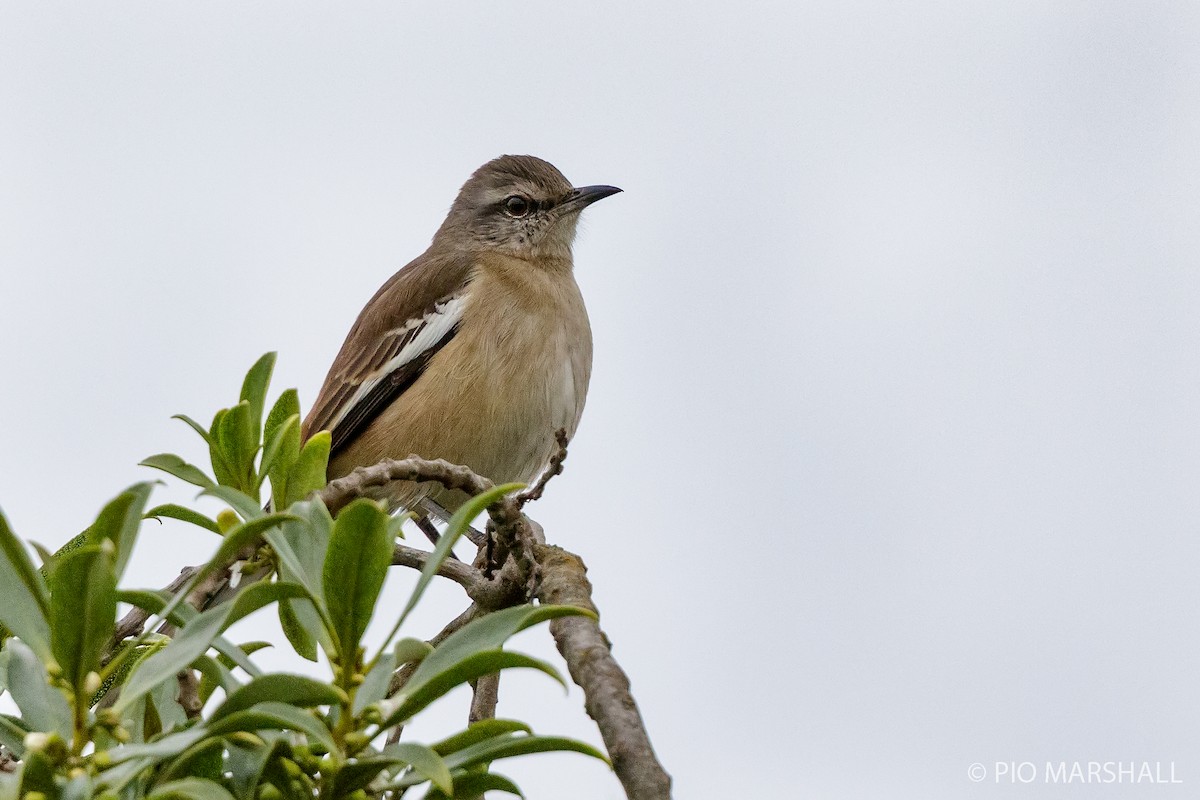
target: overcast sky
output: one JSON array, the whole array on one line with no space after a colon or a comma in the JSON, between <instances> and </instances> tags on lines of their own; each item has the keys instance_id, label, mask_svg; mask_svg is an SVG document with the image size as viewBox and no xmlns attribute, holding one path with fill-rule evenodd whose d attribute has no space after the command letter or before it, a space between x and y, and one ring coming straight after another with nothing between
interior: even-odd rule
<instances>
[{"instance_id":1,"label":"overcast sky","mask_svg":"<svg viewBox=\"0 0 1200 800\"><path fill-rule=\"evenodd\" d=\"M585 557L607 629L680 798L1184 798L1200 788L1200 269L1200 13L1195 3L528 3L0 3L0 504L19 533L54 547L85 527L107 498L154 474L135 463L165 449L200 461L198 441L171 413L205 418L235 400L243 371L265 350L280 351L274 391L295 385L307 408L359 307L392 272L423 250L464 179L501 152L542 155L578 184L614 183L627 191L588 210L576 248L577 273L595 327L595 369L587 408L564 474L532 510L552 540ZM552 754L505 766L533 799L622 797L607 768L575 754ZM566 696L543 675L505 678L500 713L598 742L576 687ZM156 587L211 553L215 541L191 528L148 525L130 582ZM1089 761L1174 762L1175 785L1047 786L1044 762ZM456 586L441 587L409 633L428 636L467 604ZM432 738L466 720L463 695L413 731ZM996 761L1036 764L1031 783L996 782ZM522 634L516 646L557 660L544 629ZM267 615L238 629L238 637L276 636ZM396 572L387 590L399 605L413 576ZM157 492L157 501L191 498L175 485ZM262 663L297 669L278 651Z\"/></svg>"}]
</instances>

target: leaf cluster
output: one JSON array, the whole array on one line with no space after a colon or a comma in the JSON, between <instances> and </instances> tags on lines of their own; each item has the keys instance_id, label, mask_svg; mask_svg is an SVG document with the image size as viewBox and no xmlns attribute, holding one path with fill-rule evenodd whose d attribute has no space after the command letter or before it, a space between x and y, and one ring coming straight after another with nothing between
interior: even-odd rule
<instances>
[{"instance_id":1,"label":"leaf cluster","mask_svg":"<svg viewBox=\"0 0 1200 800\"><path fill-rule=\"evenodd\" d=\"M247 373L237 405L217 412L208 428L181 416L208 444L211 473L169 452L142 462L199 488L230 507L214 518L177 503L147 508L155 484L137 483L106 504L90 527L53 555L38 547L43 563L38 567L0 512L0 584L6 588L0 616L5 636L0 654L0 691L9 693L20 714L0 716L0 745L16 770L0 773L0 799L75 800L98 797L126 800L283 800L400 797L415 789L428 798L478 797L488 789L520 794L517 786L491 768L500 759L551 750L567 750L605 758L585 743L536 734L518 720L483 720L437 743L385 742L387 735L464 683L511 668L532 668L564 683L553 665L503 647L512 634L552 618L588 612L565 606L521 606L487 614L462 627L435 647L400 633L437 571L472 518L514 486L502 486L471 500L455 514L381 645L368 653L362 637L376 615L401 522L368 498L353 501L334 520L315 493L324 486L330 439L324 431L302 441L296 391L284 391L263 418L275 354L267 354ZM145 518L181 519L219 537L213 556L174 592L124 587L125 572ZM234 622L272 608L297 656L326 666L328 679L260 670L251 656L267 642L233 642L225 635ZM240 588L225 602L194 608L188 598L247 552L252 556L248 572L269 577ZM151 622L119 642L114 636L119 604L143 610ZM392 689L393 677L404 666L411 674L399 690Z\"/></svg>"}]
</instances>

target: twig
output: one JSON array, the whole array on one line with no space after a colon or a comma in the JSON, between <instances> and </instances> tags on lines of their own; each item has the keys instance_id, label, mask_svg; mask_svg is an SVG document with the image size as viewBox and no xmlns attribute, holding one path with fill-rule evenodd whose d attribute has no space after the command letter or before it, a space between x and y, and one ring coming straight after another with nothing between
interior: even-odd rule
<instances>
[{"instance_id":1,"label":"twig","mask_svg":"<svg viewBox=\"0 0 1200 800\"><path fill-rule=\"evenodd\" d=\"M527 503L540 499L543 495L546 486L552 478L562 473L564 464L568 453L569 438L565 428L558 428L555 433L557 448L551 458L547 467L539 477L534 485L517 494L516 501L518 509L523 509Z\"/></svg>"},{"instance_id":2,"label":"twig","mask_svg":"<svg viewBox=\"0 0 1200 800\"><path fill-rule=\"evenodd\" d=\"M500 676L497 672L478 678L473 684L473 697L469 715L469 723L474 723L486 719L494 719L498 702L499 680Z\"/></svg>"},{"instance_id":3,"label":"twig","mask_svg":"<svg viewBox=\"0 0 1200 800\"><path fill-rule=\"evenodd\" d=\"M439 567L437 573L459 584L470 594L472 590L477 588L484 579L478 570L460 561L454 560L446 560ZM423 570L431 554L426 551L400 544L396 544L394 548L392 564L398 566L404 566L419 570Z\"/></svg>"},{"instance_id":4,"label":"twig","mask_svg":"<svg viewBox=\"0 0 1200 800\"><path fill-rule=\"evenodd\" d=\"M178 700L186 715L189 720L199 719L203 705L199 695L199 682L194 671L190 669L183 669L177 676L179 687Z\"/></svg>"},{"instance_id":5,"label":"twig","mask_svg":"<svg viewBox=\"0 0 1200 800\"><path fill-rule=\"evenodd\" d=\"M595 720L612 761L614 769L630 800L664 800L670 797L671 780L656 757L630 689L629 679L612 656L610 643L597 621L583 617L563 617L551 621L550 630L575 682L584 690L586 712ZM586 576L586 568L579 557L557 547L541 545L535 548L542 579L537 592L538 599L544 603L572 605L599 613L591 597L591 585Z\"/></svg>"}]
</instances>

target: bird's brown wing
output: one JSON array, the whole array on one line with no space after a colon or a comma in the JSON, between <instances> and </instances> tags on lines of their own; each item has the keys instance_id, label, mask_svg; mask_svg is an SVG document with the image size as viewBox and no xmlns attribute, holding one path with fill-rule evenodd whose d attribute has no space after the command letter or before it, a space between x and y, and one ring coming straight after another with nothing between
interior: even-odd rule
<instances>
[{"instance_id":1,"label":"bird's brown wing","mask_svg":"<svg viewBox=\"0 0 1200 800\"><path fill-rule=\"evenodd\" d=\"M466 289L470 274L469 265L460 259L437 258L426 254L412 263L386 283L364 309L338 355L303 426L305 438L320 430L331 431L331 457L344 448L376 418L386 407L417 381L434 355L457 334L466 303Z\"/></svg>"}]
</instances>

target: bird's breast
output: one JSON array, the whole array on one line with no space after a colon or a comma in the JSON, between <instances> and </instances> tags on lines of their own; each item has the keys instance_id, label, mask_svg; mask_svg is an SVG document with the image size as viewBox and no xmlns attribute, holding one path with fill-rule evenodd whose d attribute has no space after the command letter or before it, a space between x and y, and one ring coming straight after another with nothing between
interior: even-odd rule
<instances>
[{"instance_id":1,"label":"bird's breast","mask_svg":"<svg viewBox=\"0 0 1200 800\"><path fill-rule=\"evenodd\" d=\"M401 458L411 454L463 464L496 482L530 482L544 469L555 449L555 433L560 427L573 436L582 413L591 371L592 343L589 323L580 293L571 274L543 274L523 263L523 271L482 269L471 279L459 331L431 360L421 377L386 409L355 441L342 459L347 463L372 463L386 457Z\"/></svg>"},{"instance_id":2,"label":"bird's breast","mask_svg":"<svg viewBox=\"0 0 1200 800\"><path fill-rule=\"evenodd\" d=\"M483 274L472 288L472 301L464 316L462 347L476 350L478 356L454 360L455 364L481 364L479 370L468 370L459 380L464 403L482 424L481 433L494 441L487 450L496 456L485 473L494 480L530 481L543 469L554 449L555 432L560 428L573 436L581 416L590 378L592 349L590 328L581 296L571 275L522 275L518 281Z\"/></svg>"}]
</instances>

